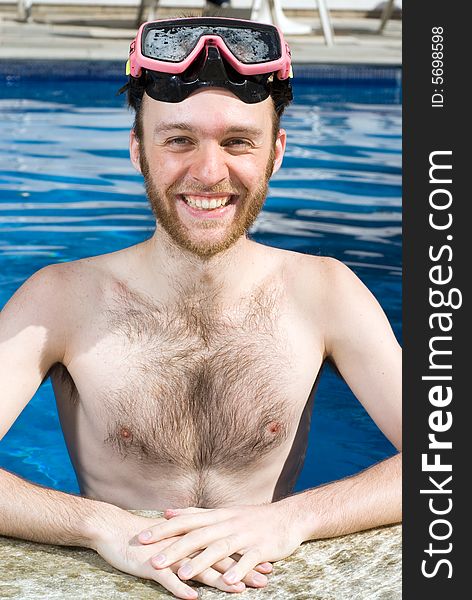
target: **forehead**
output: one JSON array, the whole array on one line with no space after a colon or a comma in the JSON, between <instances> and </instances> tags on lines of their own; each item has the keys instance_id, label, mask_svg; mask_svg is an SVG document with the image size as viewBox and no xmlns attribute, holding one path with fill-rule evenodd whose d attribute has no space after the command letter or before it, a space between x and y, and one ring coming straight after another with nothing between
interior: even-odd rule
<instances>
[{"instance_id":1,"label":"forehead","mask_svg":"<svg viewBox=\"0 0 472 600\"><path fill-rule=\"evenodd\" d=\"M142 116L144 129L152 128L169 125L173 123L188 123L192 129L210 133L229 128L234 129L238 127L247 128L258 128L271 134L272 127L273 105L270 97L262 102L251 104L246 104L225 89L210 89L196 92L182 102L176 103L170 103L157 101L144 94Z\"/></svg>"}]
</instances>

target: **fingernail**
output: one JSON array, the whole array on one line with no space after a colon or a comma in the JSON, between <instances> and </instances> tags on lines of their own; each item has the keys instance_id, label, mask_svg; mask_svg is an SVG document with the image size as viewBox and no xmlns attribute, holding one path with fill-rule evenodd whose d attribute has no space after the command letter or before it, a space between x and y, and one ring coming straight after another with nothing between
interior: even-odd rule
<instances>
[{"instance_id":1,"label":"fingernail","mask_svg":"<svg viewBox=\"0 0 472 600\"><path fill-rule=\"evenodd\" d=\"M194 600L195 600L198 598L198 594L197 592L193 590L190 590L186 592L187 598Z\"/></svg>"},{"instance_id":2,"label":"fingernail","mask_svg":"<svg viewBox=\"0 0 472 600\"><path fill-rule=\"evenodd\" d=\"M265 562L260 565L261 567L267 570L272 570L272 564L268 562Z\"/></svg>"},{"instance_id":3,"label":"fingernail","mask_svg":"<svg viewBox=\"0 0 472 600\"><path fill-rule=\"evenodd\" d=\"M253 581L258 584L263 584L267 583L267 579L264 575L256 573L253 577Z\"/></svg>"},{"instance_id":4,"label":"fingernail","mask_svg":"<svg viewBox=\"0 0 472 600\"><path fill-rule=\"evenodd\" d=\"M230 586L230 589L237 592L242 591L245 589L245 585L243 582L239 582L239 583Z\"/></svg>"},{"instance_id":5,"label":"fingernail","mask_svg":"<svg viewBox=\"0 0 472 600\"><path fill-rule=\"evenodd\" d=\"M140 539L145 541L150 539L152 535L152 532L150 531L144 531L140 533L139 536Z\"/></svg>"},{"instance_id":6,"label":"fingernail","mask_svg":"<svg viewBox=\"0 0 472 600\"><path fill-rule=\"evenodd\" d=\"M191 576L192 574L192 569L191 565L188 565L188 564L181 567L178 572L180 576L186 578Z\"/></svg>"},{"instance_id":7,"label":"fingernail","mask_svg":"<svg viewBox=\"0 0 472 600\"><path fill-rule=\"evenodd\" d=\"M231 584L236 582L238 578L236 573L231 571L230 571L226 574L225 575L225 580L229 583Z\"/></svg>"},{"instance_id":8,"label":"fingernail","mask_svg":"<svg viewBox=\"0 0 472 600\"><path fill-rule=\"evenodd\" d=\"M164 564L166 561L166 559L165 555L161 554L155 555L152 559L153 564L160 566Z\"/></svg>"}]
</instances>

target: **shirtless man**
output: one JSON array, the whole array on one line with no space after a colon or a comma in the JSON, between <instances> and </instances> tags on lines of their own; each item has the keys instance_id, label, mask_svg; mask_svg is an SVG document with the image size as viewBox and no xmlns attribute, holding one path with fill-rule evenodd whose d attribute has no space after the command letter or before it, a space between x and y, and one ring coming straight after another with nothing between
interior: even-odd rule
<instances>
[{"instance_id":1,"label":"shirtless man","mask_svg":"<svg viewBox=\"0 0 472 600\"><path fill-rule=\"evenodd\" d=\"M107 255L46 267L27 280L0 314L0 437L5 434L46 376L51 374L63 431L83 495L74 496L34 485L0 469L0 534L48 543L91 547L117 569L160 583L180 598L198 597L186 581L193 579L230 592L266 585L271 562L289 556L303 541L343 534L401 520L400 453L357 475L295 495L290 494L303 458L309 422L307 400L324 360L331 359L378 426L399 450L401 445L400 350L385 315L369 291L349 269L336 260L275 249L251 241L245 234L262 208L270 176L280 168L286 143L286 132L278 127L280 114L291 99L289 54L276 29L256 24L231 31L215 30L215 21L206 19L203 38L200 19L172 22L172 38L165 23L147 25L138 36L130 56L129 100L138 113L130 138L131 161L145 176L147 193L159 225L152 237L141 244ZM139 517L124 509L167 509L162 520ZM175 55L195 30L198 44L193 57Z\"/></svg>"}]
</instances>

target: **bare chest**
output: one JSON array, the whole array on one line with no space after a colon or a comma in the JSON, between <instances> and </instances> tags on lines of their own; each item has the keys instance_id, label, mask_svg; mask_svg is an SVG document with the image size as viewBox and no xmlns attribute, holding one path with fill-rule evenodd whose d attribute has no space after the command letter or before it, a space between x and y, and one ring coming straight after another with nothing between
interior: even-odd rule
<instances>
[{"instance_id":1,"label":"bare chest","mask_svg":"<svg viewBox=\"0 0 472 600\"><path fill-rule=\"evenodd\" d=\"M288 444L293 437L316 372L299 359L300 337L289 313L273 294L265 294L231 311L217 311L194 301L171 308L129 299L106 310L100 332L92 346L78 356L71 366L71 373L77 386L76 410L82 411L87 422L95 427L96 438L124 461L175 473L188 474L223 473L227 475L255 471L263 458ZM317 359L314 355L310 362L315 367Z\"/></svg>"}]
</instances>

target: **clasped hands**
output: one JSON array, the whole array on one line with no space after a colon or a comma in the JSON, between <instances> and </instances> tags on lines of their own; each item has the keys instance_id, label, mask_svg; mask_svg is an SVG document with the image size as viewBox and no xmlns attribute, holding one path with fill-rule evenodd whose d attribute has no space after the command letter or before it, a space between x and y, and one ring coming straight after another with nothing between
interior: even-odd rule
<instances>
[{"instance_id":1,"label":"clasped hands","mask_svg":"<svg viewBox=\"0 0 472 600\"><path fill-rule=\"evenodd\" d=\"M218 509L203 509L191 508L164 511L164 520L141 531L137 537L138 543L147 547L156 545L156 554L151 555L150 564L158 572L162 573L171 569L182 586L172 590L179 598L197 598L196 591L182 582L193 579L229 592L242 592L247 585L251 587L264 587L268 581L266 576L272 569L270 562L282 559L292 554L304 540L298 528L294 526L294 519L289 506L283 500L275 503L263 505L252 505Z\"/></svg>"}]
</instances>

